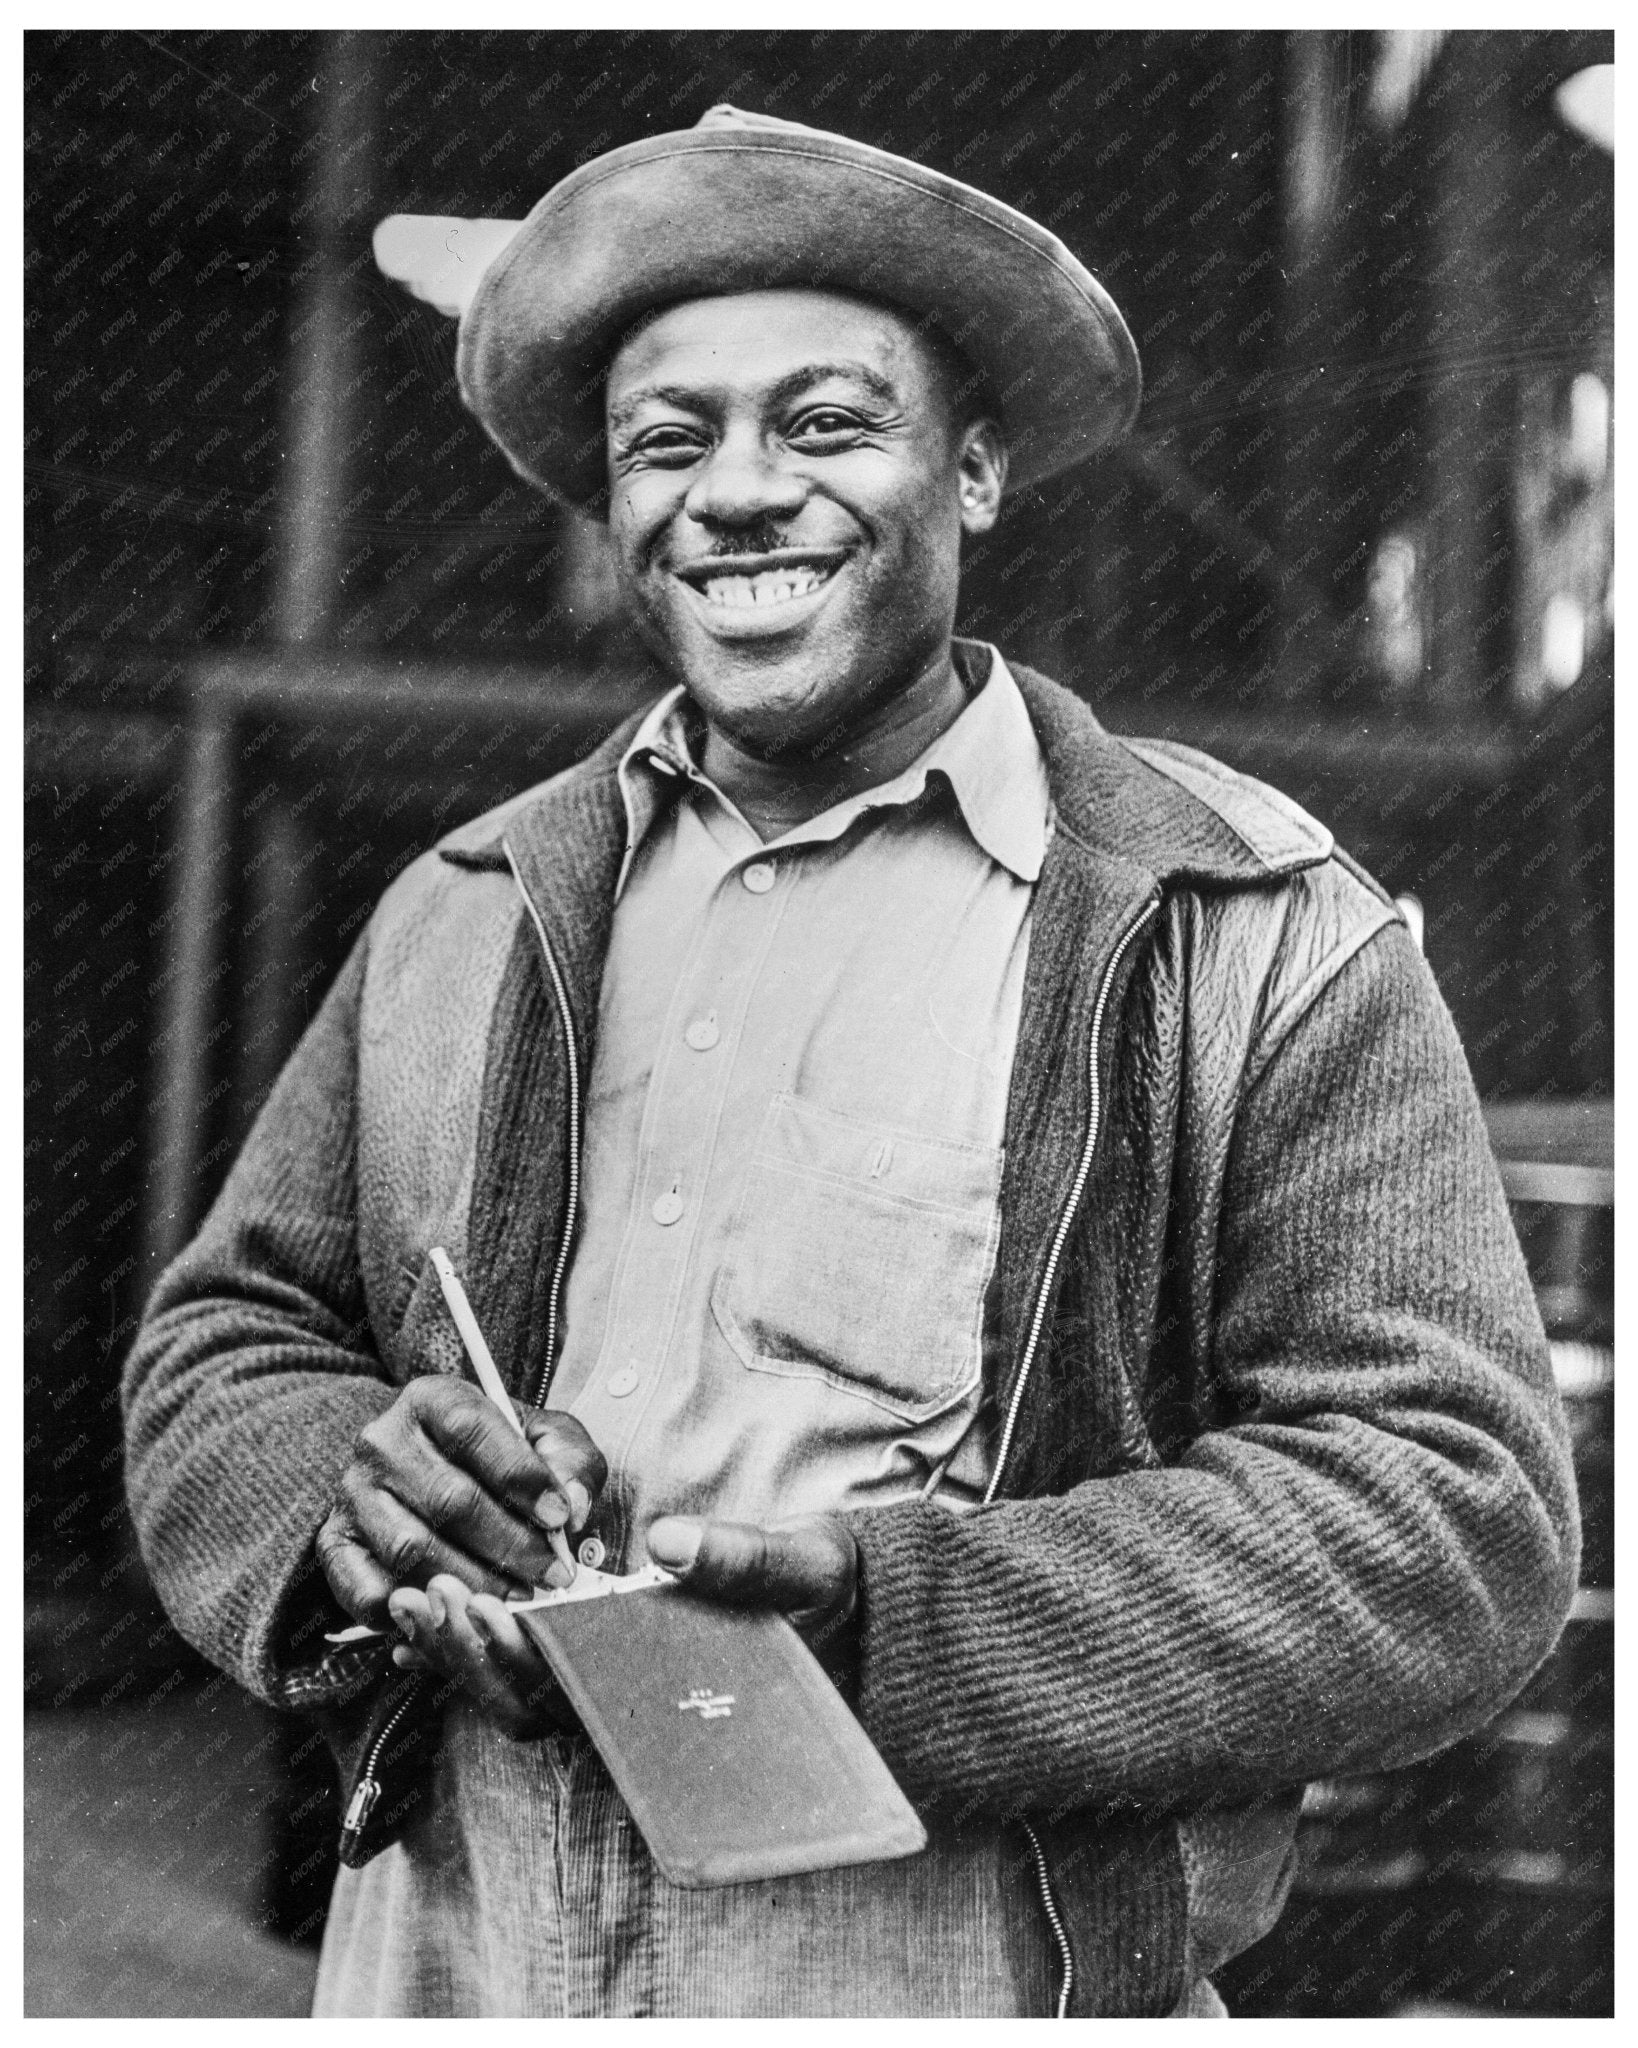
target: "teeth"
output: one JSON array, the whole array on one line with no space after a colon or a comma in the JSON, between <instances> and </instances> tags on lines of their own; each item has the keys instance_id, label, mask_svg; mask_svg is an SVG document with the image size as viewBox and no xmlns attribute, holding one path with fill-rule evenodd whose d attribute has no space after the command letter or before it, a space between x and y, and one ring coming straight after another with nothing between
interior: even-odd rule
<instances>
[{"instance_id":1,"label":"teeth","mask_svg":"<svg viewBox=\"0 0 1638 2048\"><path fill-rule=\"evenodd\" d=\"M704 587L709 602L731 608L761 607L777 604L810 594L828 580L830 575L803 564L795 568L769 571L751 575L725 575L710 579Z\"/></svg>"}]
</instances>

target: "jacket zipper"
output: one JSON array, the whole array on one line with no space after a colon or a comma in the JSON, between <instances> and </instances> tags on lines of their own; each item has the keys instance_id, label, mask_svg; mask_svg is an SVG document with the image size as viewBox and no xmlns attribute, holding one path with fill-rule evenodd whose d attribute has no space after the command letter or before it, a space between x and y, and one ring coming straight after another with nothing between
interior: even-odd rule
<instances>
[{"instance_id":1,"label":"jacket zipper","mask_svg":"<svg viewBox=\"0 0 1638 2048\"><path fill-rule=\"evenodd\" d=\"M1058 1998L1054 2017L1060 2020L1067 2019L1075 1978L1075 1968L1072 1950L1051 1886L1050 1875L1041 1843L1033 1827L1027 1822L1020 1822L1022 1829L1030 1844L1042 1903L1058 1953L1061 1971Z\"/></svg>"},{"instance_id":2,"label":"jacket zipper","mask_svg":"<svg viewBox=\"0 0 1638 2048\"><path fill-rule=\"evenodd\" d=\"M1033 1313L1023 1356L992 1473L984 1496L984 1506L992 1502L1009 1458L1026 1387L1038 1351L1052 1288L1072 1224L1089 1179L1101 1127L1102 1095L1099 1061L1104 1016L1116 973L1127 951L1158 909L1158 899L1151 899L1123 932L1100 981L1091 1023L1089 1054L1089 1110L1086 1134L1074 1181L1059 1219ZM1073 1951L1052 1888L1049 1868L1038 1836L1028 1822L1020 1823L1031 1849L1042 1906L1056 1946L1060 1963L1060 1982L1055 2018L1067 2019L1075 1978Z\"/></svg>"},{"instance_id":3,"label":"jacket zipper","mask_svg":"<svg viewBox=\"0 0 1638 2048\"><path fill-rule=\"evenodd\" d=\"M1015 1387L983 1504L992 1502L1008 1461L1025 1390L1037 1355L1051 1292L1071 1227L1088 1181L1100 1132L1102 1108L1101 1080L1098 1063L1104 1016L1115 976L1128 949L1158 908L1158 899L1151 899L1123 933L1101 977L1093 1014L1088 1058L1090 1103L1086 1135L1074 1181L1061 1213L1038 1294Z\"/></svg>"},{"instance_id":4,"label":"jacket zipper","mask_svg":"<svg viewBox=\"0 0 1638 2048\"><path fill-rule=\"evenodd\" d=\"M559 1010L565 1038L569 1101L568 1186L562 1231L548 1299L545 1354L533 1392L531 1405L543 1408L555 1370L561 1295L571 1250L578 1207L581 1170L581 1108L578 1046L566 987L540 917L519 872L509 846L505 853L516 883L537 932Z\"/></svg>"},{"instance_id":5,"label":"jacket zipper","mask_svg":"<svg viewBox=\"0 0 1638 2048\"><path fill-rule=\"evenodd\" d=\"M412 1690L389 1716L367 1754L363 1772L352 1793L341 1829L343 1850L351 1848L363 1833L381 1793L381 1785L375 1774L386 1745L407 1712L414 1695Z\"/></svg>"}]
</instances>

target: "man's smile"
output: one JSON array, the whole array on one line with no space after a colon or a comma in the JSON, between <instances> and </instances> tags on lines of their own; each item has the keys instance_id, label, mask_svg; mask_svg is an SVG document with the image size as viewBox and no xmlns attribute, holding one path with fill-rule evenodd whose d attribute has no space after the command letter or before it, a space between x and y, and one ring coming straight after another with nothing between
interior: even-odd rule
<instances>
[{"instance_id":1,"label":"man's smile","mask_svg":"<svg viewBox=\"0 0 1638 2048\"><path fill-rule=\"evenodd\" d=\"M687 686L719 748L737 748L753 761L825 755L839 737L879 726L896 734L897 699L916 688L954 717L964 700L946 646L956 610L963 533L988 530L1005 467L996 429L986 420L959 421L953 372L913 324L892 310L841 295L789 290L702 298L669 307L628 339L609 367L605 390L611 533L618 575L639 632L666 669Z\"/></svg>"},{"instance_id":2,"label":"man's smile","mask_svg":"<svg viewBox=\"0 0 1638 2048\"><path fill-rule=\"evenodd\" d=\"M828 580L828 575L804 565L788 570L768 570L755 573L732 572L715 576L706 581L705 594L710 603L732 607L763 606L782 603L797 597L809 595Z\"/></svg>"},{"instance_id":3,"label":"man's smile","mask_svg":"<svg viewBox=\"0 0 1638 2048\"><path fill-rule=\"evenodd\" d=\"M673 566L671 573L694 592L713 627L724 626L731 632L792 624L815 607L802 601L819 598L848 559L850 549L789 548L755 553L718 554Z\"/></svg>"}]
</instances>

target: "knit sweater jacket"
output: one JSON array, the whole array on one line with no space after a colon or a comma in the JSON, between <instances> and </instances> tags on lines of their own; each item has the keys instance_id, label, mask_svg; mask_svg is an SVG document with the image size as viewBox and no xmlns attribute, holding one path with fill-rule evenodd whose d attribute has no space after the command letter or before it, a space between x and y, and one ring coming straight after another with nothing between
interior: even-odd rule
<instances>
[{"instance_id":1,"label":"knit sweater jacket","mask_svg":"<svg viewBox=\"0 0 1638 2048\"><path fill-rule=\"evenodd\" d=\"M1116 740L1067 692L1015 666L1046 760L1057 818L1037 897L1007 1124L998 1279L1001 1441L990 1506L962 1520L920 1501L849 1517L861 1554L859 1716L913 1802L946 1820L1027 1821L1019 1881L1048 1880L1074 2013L1166 2013L1188 1983L1267 1931L1285 1898L1300 1788L1308 1778L1418 1759L1478 1726L1511 1698L1556 1640L1576 1585L1579 1533L1568 1441L1541 1326L1460 1046L1437 988L1389 900L1287 799L1184 748ZM615 769L634 721L580 765L454 835L395 881L280 1080L196 1239L159 1281L125 1373L129 1493L146 1563L182 1634L264 1699L324 1704L314 1679L314 1542L358 1433L415 1373L462 1368L425 1255L442 1241L471 1277L476 1311L516 1391L534 1385L547 1357L575 1219L567 1204L624 827Z\"/></svg>"}]
</instances>

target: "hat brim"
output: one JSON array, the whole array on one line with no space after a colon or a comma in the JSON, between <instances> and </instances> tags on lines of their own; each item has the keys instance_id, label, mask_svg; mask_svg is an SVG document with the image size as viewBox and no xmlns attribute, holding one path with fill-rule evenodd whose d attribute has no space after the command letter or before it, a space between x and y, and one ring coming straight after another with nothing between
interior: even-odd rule
<instances>
[{"instance_id":1,"label":"hat brim","mask_svg":"<svg viewBox=\"0 0 1638 2048\"><path fill-rule=\"evenodd\" d=\"M1141 396L1137 348L1112 298L1052 233L992 197L908 160L820 131L693 129L645 139L593 160L548 192L489 268L461 320L457 365L462 396L523 478L599 517L606 508L603 389L611 353L634 322L659 307L701 297L798 287L846 291L935 322L984 378L1008 438L1010 488L1038 482L1117 442L1132 426Z\"/></svg>"}]
</instances>

